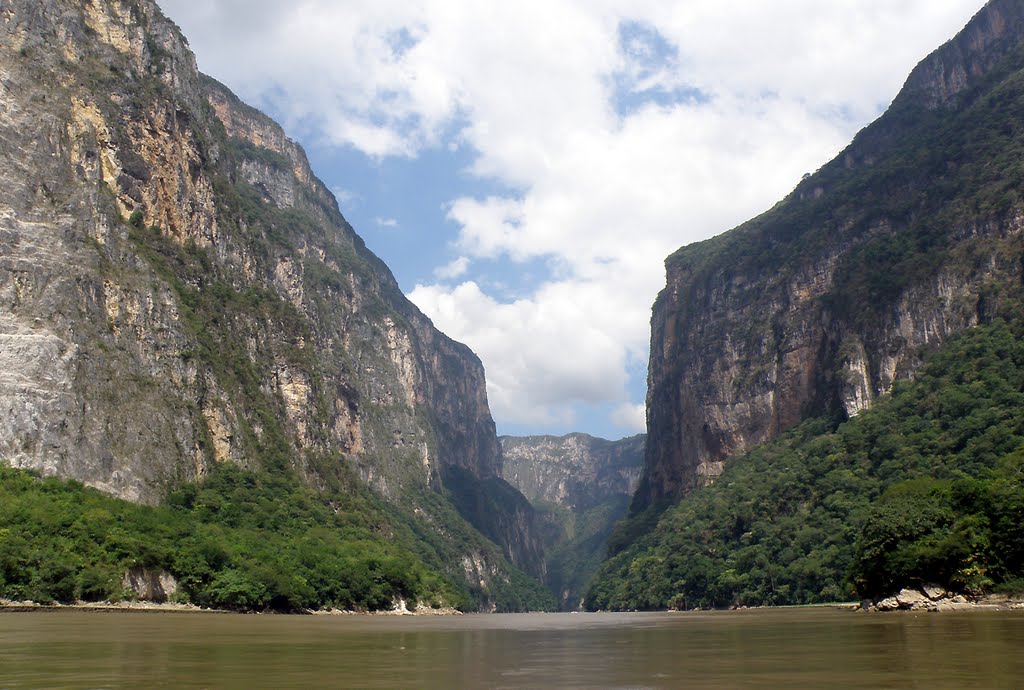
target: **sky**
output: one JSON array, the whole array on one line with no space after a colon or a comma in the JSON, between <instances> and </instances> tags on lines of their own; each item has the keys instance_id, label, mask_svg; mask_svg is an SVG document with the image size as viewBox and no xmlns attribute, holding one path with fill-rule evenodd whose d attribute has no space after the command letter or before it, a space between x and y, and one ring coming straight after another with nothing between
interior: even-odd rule
<instances>
[{"instance_id":1,"label":"sky","mask_svg":"<svg viewBox=\"0 0 1024 690\"><path fill-rule=\"evenodd\" d=\"M452 0L158 0L164 12L182 28L203 70L278 121L307 151L315 172L334 193L343 213L370 248L389 265L406 295L446 334L469 345L484 361L491 412L501 434L563 434L578 430L612 440L644 431L651 305L665 281L663 259L681 246L717 235L766 210L836 154L887 107L916 63L958 32L982 4L982 0L526 0L511 2Z\"/></svg>"}]
</instances>

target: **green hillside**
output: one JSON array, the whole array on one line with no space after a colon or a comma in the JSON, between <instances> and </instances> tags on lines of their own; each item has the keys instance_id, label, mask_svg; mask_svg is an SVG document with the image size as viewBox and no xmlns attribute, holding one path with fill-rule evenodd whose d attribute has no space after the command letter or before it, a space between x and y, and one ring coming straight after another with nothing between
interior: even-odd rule
<instances>
[{"instance_id":1,"label":"green hillside","mask_svg":"<svg viewBox=\"0 0 1024 690\"><path fill-rule=\"evenodd\" d=\"M939 583L954 591L1024 590L1024 324L999 322L969 330L929 356L915 380L902 382L870 409L842 424L826 418L807 421L778 439L732 460L714 485L699 490L662 515L653 531L609 559L596 576L585 603L589 609L650 609L802 604L878 596L915 583ZM628 544L628 534L612 539L613 550Z\"/></svg>"},{"instance_id":2,"label":"green hillside","mask_svg":"<svg viewBox=\"0 0 1024 690\"><path fill-rule=\"evenodd\" d=\"M387 610L399 599L431 605L476 608L486 593L470 590L461 574L451 570L462 552L478 549L513 572L508 581L498 579L491 593L499 611L553 608L553 598L534 581L505 563L495 547L466 525L460 534L441 535L362 488L356 480L323 494L309 489L288 473L249 472L227 464L218 466L200 484L186 484L158 508L117 500L73 481L42 479L27 472L0 466L0 598L46 602L117 600L128 596L121 578L133 566L166 570L178 578L178 601L225 609L292 612L320 608ZM448 526L457 526L461 522L440 496L425 490L421 500L431 502L439 513L450 512Z\"/></svg>"}]
</instances>

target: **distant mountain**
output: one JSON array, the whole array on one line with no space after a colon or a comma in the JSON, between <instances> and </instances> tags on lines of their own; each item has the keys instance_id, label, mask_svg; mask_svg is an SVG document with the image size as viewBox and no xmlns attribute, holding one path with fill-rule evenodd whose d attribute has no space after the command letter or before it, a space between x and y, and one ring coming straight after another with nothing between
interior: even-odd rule
<instances>
[{"instance_id":1,"label":"distant mountain","mask_svg":"<svg viewBox=\"0 0 1024 690\"><path fill-rule=\"evenodd\" d=\"M644 451L644 434L611 442L580 433L561 436L499 437L504 456L503 477L523 493L543 517L540 533L548 558L548 571L544 582L558 595L563 609L574 610L580 607L583 595L593 573L605 556L607 540L615 523L623 517L639 480Z\"/></svg>"},{"instance_id":2,"label":"distant mountain","mask_svg":"<svg viewBox=\"0 0 1024 690\"><path fill-rule=\"evenodd\" d=\"M226 87L199 73L185 38L151 0L38 0L3 4L0 14L0 403L0 458L8 465L81 481L123 499L155 504L182 483L199 482L227 463L256 472L293 476L325 496L355 478L400 512L446 538L451 549L423 557L471 592L482 609L520 606L495 594L518 568L540 578L546 569L529 502L500 478L500 450L486 398L482 365L470 349L443 336L402 294L388 268L363 245L311 168L303 151L272 120L238 100Z\"/></svg>"}]
</instances>

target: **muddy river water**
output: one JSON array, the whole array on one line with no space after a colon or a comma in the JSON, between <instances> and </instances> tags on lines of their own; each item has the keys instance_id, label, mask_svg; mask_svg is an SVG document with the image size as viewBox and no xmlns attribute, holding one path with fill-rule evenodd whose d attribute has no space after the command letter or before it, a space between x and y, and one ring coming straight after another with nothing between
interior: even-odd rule
<instances>
[{"instance_id":1,"label":"muddy river water","mask_svg":"<svg viewBox=\"0 0 1024 690\"><path fill-rule=\"evenodd\" d=\"M865 613L823 608L796 608L717 612L614 614L526 614L406 617L241 615L194 613L146 613L78 611L0 612L0 688L125 688L129 687L238 688L556 688L688 688L1024 688L1024 611L947 613Z\"/></svg>"}]
</instances>

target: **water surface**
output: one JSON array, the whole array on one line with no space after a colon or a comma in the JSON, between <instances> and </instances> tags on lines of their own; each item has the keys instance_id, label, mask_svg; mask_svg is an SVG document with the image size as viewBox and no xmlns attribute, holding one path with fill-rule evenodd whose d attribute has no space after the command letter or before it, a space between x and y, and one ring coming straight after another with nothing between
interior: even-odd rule
<instances>
[{"instance_id":1,"label":"water surface","mask_svg":"<svg viewBox=\"0 0 1024 690\"><path fill-rule=\"evenodd\" d=\"M528 614L415 617L228 615L196 613L139 613L78 611L0 612L0 688L240 687L487 688L545 687L802 688L842 687L887 688L1024 688L1024 611L997 612L877 614L815 608L692 613L611 614Z\"/></svg>"}]
</instances>

